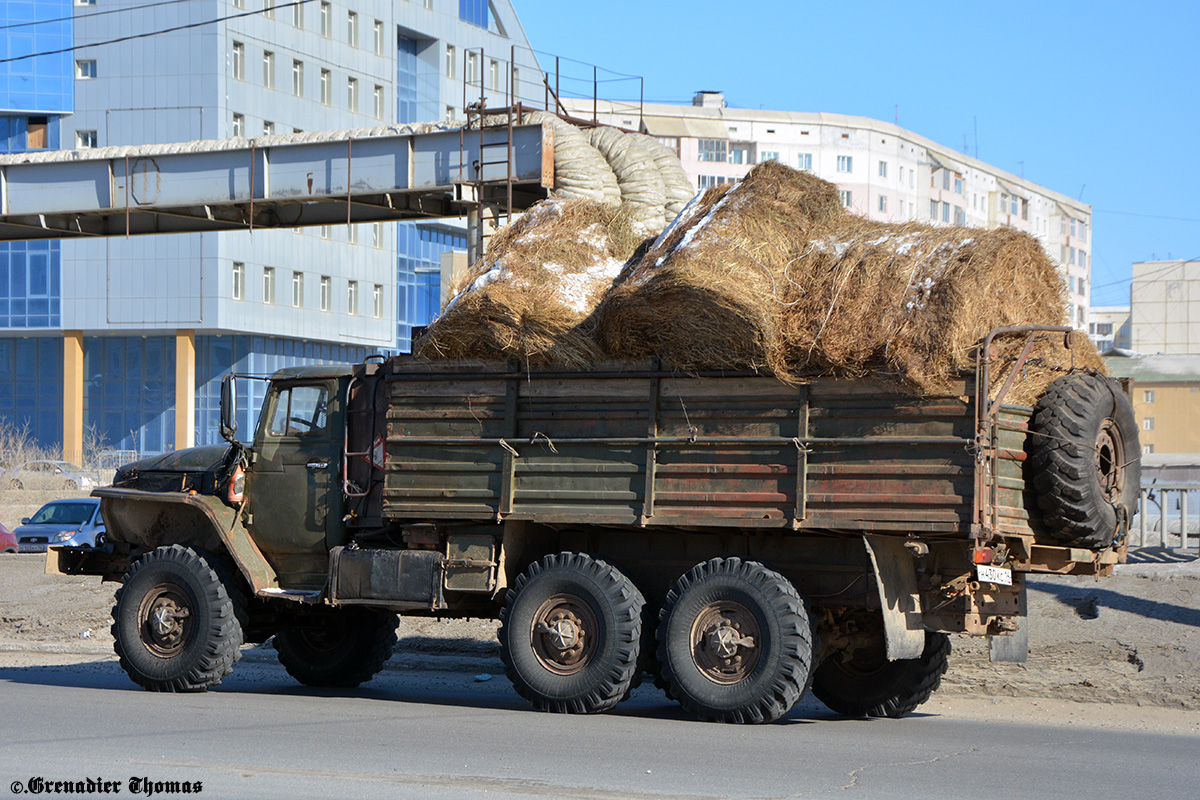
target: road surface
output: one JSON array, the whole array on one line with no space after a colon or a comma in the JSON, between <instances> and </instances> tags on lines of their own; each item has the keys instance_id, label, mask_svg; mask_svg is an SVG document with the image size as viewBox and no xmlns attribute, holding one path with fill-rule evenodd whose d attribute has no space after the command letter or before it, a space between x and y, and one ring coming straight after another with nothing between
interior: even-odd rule
<instances>
[{"instance_id":1,"label":"road surface","mask_svg":"<svg viewBox=\"0 0 1200 800\"><path fill-rule=\"evenodd\" d=\"M223 685L205 694L159 695L137 689L109 658L73 664L0 667L0 789L28 794L31 780L121 782L119 796L146 795L142 781L199 785L201 797L376 798L571 798L581 800L705 798L793 798L841 795L863 798L976 798L1188 797L1200 782L1200 737L1068 725L999 723L919 713L903 720L850 720L837 717L809 698L781 723L764 726L729 726L689 721L653 687L643 686L617 713L590 717L548 715L529 711L502 675L406 668L390 669L355 691L318 691L299 686L261 653L241 663ZM164 786L151 797L181 797Z\"/></svg>"}]
</instances>

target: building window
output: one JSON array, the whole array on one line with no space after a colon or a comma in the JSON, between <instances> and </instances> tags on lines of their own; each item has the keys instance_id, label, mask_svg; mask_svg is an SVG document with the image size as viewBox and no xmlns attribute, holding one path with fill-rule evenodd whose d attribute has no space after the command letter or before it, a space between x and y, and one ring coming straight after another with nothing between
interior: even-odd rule
<instances>
[{"instance_id":1,"label":"building window","mask_svg":"<svg viewBox=\"0 0 1200 800\"><path fill-rule=\"evenodd\" d=\"M1077 223L1075 219L1071 217L1070 221L1069 226L1070 235L1073 237L1077 235L1077 231L1076 227Z\"/></svg>"},{"instance_id":2,"label":"building window","mask_svg":"<svg viewBox=\"0 0 1200 800\"><path fill-rule=\"evenodd\" d=\"M887 196L883 195L879 195L878 210L881 212L887 212Z\"/></svg>"},{"instance_id":3,"label":"building window","mask_svg":"<svg viewBox=\"0 0 1200 800\"><path fill-rule=\"evenodd\" d=\"M358 315L358 282L354 280L349 280L347 286L347 313L352 316Z\"/></svg>"},{"instance_id":4,"label":"building window","mask_svg":"<svg viewBox=\"0 0 1200 800\"><path fill-rule=\"evenodd\" d=\"M942 209L942 222L950 222L950 204L946 202L941 203Z\"/></svg>"},{"instance_id":5,"label":"building window","mask_svg":"<svg viewBox=\"0 0 1200 800\"><path fill-rule=\"evenodd\" d=\"M812 153L800 153L798 156L798 166L799 170L812 171Z\"/></svg>"},{"instance_id":6,"label":"building window","mask_svg":"<svg viewBox=\"0 0 1200 800\"><path fill-rule=\"evenodd\" d=\"M958 206L954 206L954 224L958 226L965 226L966 222L965 217L965 210Z\"/></svg>"},{"instance_id":7,"label":"building window","mask_svg":"<svg viewBox=\"0 0 1200 800\"><path fill-rule=\"evenodd\" d=\"M244 299L245 281L245 263L235 261L232 265L232 297L235 301Z\"/></svg>"},{"instance_id":8,"label":"building window","mask_svg":"<svg viewBox=\"0 0 1200 800\"><path fill-rule=\"evenodd\" d=\"M263 80L263 87L270 89L275 88L275 54L270 51L264 51L262 60Z\"/></svg>"},{"instance_id":9,"label":"building window","mask_svg":"<svg viewBox=\"0 0 1200 800\"><path fill-rule=\"evenodd\" d=\"M850 207L853 200L852 195L852 191L848 190L840 190L839 194L841 202L844 207Z\"/></svg>"},{"instance_id":10,"label":"building window","mask_svg":"<svg viewBox=\"0 0 1200 800\"><path fill-rule=\"evenodd\" d=\"M332 78L331 71L327 69L320 69L319 88L320 102L327 106L331 105L331 82Z\"/></svg>"},{"instance_id":11,"label":"building window","mask_svg":"<svg viewBox=\"0 0 1200 800\"><path fill-rule=\"evenodd\" d=\"M837 158L837 171L840 173L848 173L852 172L852 167L853 163L852 156L844 155L839 155Z\"/></svg>"},{"instance_id":12,"label":"building window","mask_svg":"<svg viewBox=\"0 0 1200 800\"><path fill-rule=\"evenodd\" d=\"M275 304L275 269L271 267L264 267L263 272L263 302L266 304Z\"/></svg>"},{"instance_id":13,"label":"building window","mask_svg":"<svg viewBox=\"0 0 1200 800\"><path fill-rule=\"evenodd\" d=\"M304 277L302 272L297 271L293 271L292 276L292 306L298 308L303 307L304 301Z\"/></svg>"},{"instance_id":14,"label":"building window","mask_svg":"<svg viewBox=\"0 0 1200 800\"><path fill-rule=\"evenodd\" d=\"M303 29L304 25L303 14L304 3L297 2L292 5L292 25L296 28Z\"/></svg>"},{"instance_id":15,"label":"building window","mask_svg":"<svg viewBox=\"0 0 1200 800\"><path fill-rule=\"evenodd\" d=\"M726 140L716 139L698 139L698 160L704 162L727 162L727 148L728 144Z\"/></svg>"},{"instance_id":16,"label":"building window","mask_svg":"<svg viewBox=\"0 0 1200 800\"><path fill-rule=\"evenodd\" d=\"M332 14L331 4L327 2L321 2L319 8L319 31L321 36L327 38L331 37L331 12Z\"/></svg>"},{"instance_id":17,"label":"building window","mask_svg":"<svg viewBox=\"0 0 1200 800\"><path fill-rule=\"evenodd\" d=\"M1143 430L1148 431L1154 430L1154 417L1145 417L1143 420Z\"/></svg>"},{"instance_id":18,"label":"building window","mask_svg":"<svg viewBox=\"0 0 1200 800\"><path fill-rule=\"evenodd\" d=\"M245 0L232 0L232 4L234 8L241 9L245 9ZM76 0L76 5L95 5L95 0Z\"/></svg>"},{"instance_id":19,"label":"building window","mask_svg":"<svg viewBox=\"0 0 1200 800\"><path fill-rule=\"evenodd\" d=\"M1151 404L1155 402L1155 390L1144 390L1143 395L1143 403Z\"/></svg>"},{"instance_id":20,"label":"building window","mask_svg":"<svg viewBox=\"0 0 1200 800\"><path fill-rule=\"evenodd\" d=\"M320 225L319 228L319 235L321 239L326 240L330 240L332 233L332 225Z\"/></svg>"},{"instance_id":21,"label":"building window","mask_svg":"<svg viewBox=\"0 0 1200 800\"><path fill-rule=\"evenodd\" d=\"M76 149L90 149L98 146L98 140L97 131L93 130L84 130L80 131L76 131Z\"/></svg>"},{"instance_id":22,"label":"building window","mask_svg":"<svg viewBox=\"0 0 1200 800\"><path fill-rule=\"evenodd\" d=\"M1087 267L1087 256L1086 252L1082 250L1078 250L1078 262L1079 266L1083 267Z\"/></svg>"},{"instance_id":23,"label":"building window","mask_svg":"<svg viewBox=\"0 0 1200 800\"><path fill-rule=\"evenodd\" d=\"M232 113L232 120L231 135L236 138L245 136L245 118L243 114L237 113Z\"/></svg>"},{"instance_id":24,"label":"building window","mask_svg":"<svg viewBox=\"0 0 1200 800\"><path fill-rule=\"evenodd\" d=\"M943 170L943 180L942 182L944 190L950 190L950 174L948 170Z\"/></svg>"},{"instance_id":25,"label":"building window","mask_svg":"<svg viewBox=\"0 0 1200 800\"><path fill-rule=\"evenodd\" d=\"M382 120L384 117L384 100L383 87L379 85L375 85L373 89L373 114L376 119Z\"/></svg>"},{"instance_id":26,"label":"building window","mask_svg":"<svg viewBox=\"0 0 1200 800\"><path fill-rule=\"evenodd\" d=\"M97 76L97 63L95 59L81 59L75 61L76 71L76 78L81 79L95 79Z\"/></svg>"},{"instance_id":27,"label":"building window","mask_svg":"<svg viewBox=\"0 0 1200 800\"><path fill-rule=\"evenodd\" d=\"M1078 236L1082 241L1086 242L1088 237L1088 227L1087 223L1080 221L1078 228Z\"/></svg>"},{"instance_id":28,"label":"building window","mask_svg":"<svg viewBox=\"0 0 1200 800\"><path fill-rule=\"evenodd\" d=\"M886 161L880 160L878 163L878 171L879 177L887 178L888 173L888 165Z\"/></svg>"},{"instance_id":29,"label":"building window","mask_svg":"<svg viewBox=\"0 0 1200 800\"><path fill-rule=\"evenodd\" d=\"M279 0L263 0L263 17L270 19L275 19L275 11L274 7Z\"/></svg>"},{"instance_id":30,"label":"building window","mask_svg":"<svg viewBox=\"0 0 1200 800\"><path fill-rule=\"evenodd\" d=\"M519 97L520 73L519 68L512 66L511 69L512 91L514 97ZM678 147L676 147L676 152L678 152Z\"/></svg>"},{"instance_id":31,"label":"building window","mask_svg":"<svg viewBox=\"0 0 1200 800\"><path fill-rule=\"evenodd\" d=\"M935 200L931 200L930 211L930 219L936 221L938 214L938 209L939 203Z\"/></svg>"},{"instance_id":32,"label":"building window","mask_svg":"<svg viewBox=\"0 0 1200 800\"><path fill-rule=\"evenodd\" d=\"M760 154L760 163L764 163L770 161L779 161L779 153L776 151L765 151Z\"/></svg>"},{"instance_id":33,"label":"building window","mask_svg":"<svg viewBox=\"0 0 1200 800\"><path fill-rule=\"evenodd\" d=\"M1068 264L1072 265L1076 265L1076 251L1074 247L1070 247L1068 250L1069 255L1068 258Z\"/></svg>"},{"instance_id":34,"label":"building window","mask_svg":"<svg viewBox=\"0 0 1200 800\"><path fill-rule=\"evenodd\" d=\"M379 20L374 20L373 27L374 51L376 55L384 55L384 26L383 22Z\"/></svg>"},{"instance_id":35,"label":"building window","mask_svg":"<svg viewBox=\"0 0 1200 800\"><path fill-rule=\"evenodd\" d=\"M455 118L456 111L454 105L447 105L445 108L445 115L444 119L448 122L453 122Z\"/></svg>"},{"instance_id":36,"label":"building window","mask_svg":"<svg viewBox=\"0 0 1200 800\"><path fill-rule=\"evenodd\" d=\"M96 0L75 0L75 6L96 6ZM240 4L244 0L234 0L234 5L239 8L244 7Z\"/></svg>"},{"instance_id":37,"label":"building window","mask_svg":"<svg viewBox=\"0 0 1200 800\"><path fill-rule=\"evenodd\" d=\"M1026 221L1030 220L1029 219L1029 204L1028 199L1022 198L1020 204L1021 214L1021 218Z\"/></svg>"},{"instance_id":38,"label":"building window","mask_svg":"<svg viewBox=\"0 0 1200 800\"><path fill-rule=\"evenodd\" d=\"M320 281L320 310L326 312L330 311L331 305L331 278L328 276L321 276Z\"/></svg>"},{"instance_id":39,"label":"building window","mask_svg":"<svg viewBox=\"0 0 1200 800\"><path fill-rule=\"evenodd\" d=\"M898 174L899 182L902 186L904 182L904 167L900 165Z\"/></svg>"},{"instance_id":40,"label":"building window","mask_svg":"<svg viewBox=\"0 0 1200 800\"><path fill-rule=\"evenodd\" d=\"M292 91L294 96L300 97L304 97L304 65L302 61L297 60L293 60L292 67Z\"/></svg>"},{"instance_id":41,"label":"building window","mask_svg":"<svg viewBox=\"0 0 1200 800\"><path fill-rule=\"evenodd\" d=\"M494 92L500 92L500 82L499 78L500 74L499 69L499 62L493 59L494 60L489 60L489 89Z\"/></svg>"},{"instance_id":42,"label":"building window","mask_svg":"<svg viewBox=\"0 0 1200 800\"><path fill-rule=\"evenodd\" d=\"M1148 455L1154 453L1154 444L1147 444L1143 446L1143 455Z\"/></svg>"},{"instance_id":43,"label":"building window","mask_svg":"<svg viewBox=\"0 0 1200 800\"><path fill-rule=\"evenodd\" d=\"M263 136L270 136L274 135L275 131L275 126L274 122L265 120L263 122L263 130L262 132Z\"/></svg>"},{"instance_id":44,"label":"building window","mask_svg":"<svg viewBox=\"0 0 1200 800\"><path fill-rule=\"evenodd\" d=\"M372 246L377 249L381 249L383 245L383 231L381 222L372 223Z\"/></svg>"},{"instance_id":45,"label":"building window","mask_svg":"<svg viewBox=\"0 0 1200 800\"><path fill-rule=\"evenodd\" d=\"M359 44L359 35L358 14L350 10L347 14L347 41L350 46L357 48Z\"/></svg>"},{"instance_id":46,"label":"building window","mask_svg":"<svg viewBox=\"0 0 1200 800\"><path fill-rule=\"evenodd\" d=\"M445 76L453 80L457 77L456 72L456 50L455 46L447 44L445 51Z\"/></svg>"},{"instance_id":47,"label":"building window","mask_svg":"<svg viewBox=\"0 0 1200 800\"><path fill-rule=\"evenodd\" d=\"M231 61L232 69L232 75L235 80L244 80L245 76L245 48L244 43L235 41L232 44L232 57Z\"/></svg>"},{"instance_id":48,"label":"building window","mask_svg":"<svg viewBox=\"0 0 1200 800\"><path fill-rule=\"evenodd\" d=\"M350 244L357 244L359 237L359 226L356 224L347 225L347 239Z\"/></svg>"},{"instance_id":49,"label":"building window","mask_svg":"<svg viewBox=\"0 0 1200 800\"><path fill-rule=\"evenodd\" d=\"M963 180L960 174L954 174L954 189L955 193L959 194L963 194Z\"/></svg>"},{"instance_id":50,"label":"building window","mask_svg":"<svg viewBox=\"0 0 1200 800\"><path fill-rule=\"evenodd\" d=\"M465 80L467 84L473 86L481 84L479 69L479 53L472 51L468 51L466 55L466 73Z\"/></svg>"},{"instance_id":51,"label":"building window","mask_svg":"<svg viewBox=\"0 0 1200 800\"><path fill-rule=\"evenodd\" d=\"M355 78L348 78L347 83L347 109L353 113L358 113L358 80Z\"/></svg>"},{"instance_id":52,"label":"building window","mask_svg":"<svg viewBox=\"0 0 1200 800\"><path fill-rule=\"evenodd\" d=\"M423 7L427 10L432 10L433 6L433 0L423 0Z\"/></svg>"},{"instance_id":53,"label":"building window","mask_svg":"<svg viewBox=\"0 0 1200 800\"><path fill-rule=\"evenodd\" d=\"M373 317L377 319L382 317L383 309L383 285L375 284L373 288L372 307L373 305Z\"/></svg>"},{"instance_id":54,"label":"building window","mask_svg":"<svg viewBox=\"0 0 1200 800\"><path fill-rule=\"evenodd\" d=\"M1078 292L1082 295L1086 295L1087 291L1087 282L1086 278L1080 277L1078 279Z\"/></svg>"}]
</instances>

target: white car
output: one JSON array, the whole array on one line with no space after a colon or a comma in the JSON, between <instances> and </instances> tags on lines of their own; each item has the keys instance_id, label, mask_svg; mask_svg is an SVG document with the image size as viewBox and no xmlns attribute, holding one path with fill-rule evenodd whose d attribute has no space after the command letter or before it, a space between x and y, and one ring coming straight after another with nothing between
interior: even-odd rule
<instances>
[{"instance_id":1,"label":"white car","mask_svg":"<svg viewBox=\"0 0 1200 800\"><path fill-rule=\"evenodd\" d=\"M35 460L25 462L13 469L6 470L3 475L3 485L16 489L28 488L77 490L95 488L100 484L97 474L87 472L77 465L70 462L53 460Z\"/></svg>"}]
</instances>

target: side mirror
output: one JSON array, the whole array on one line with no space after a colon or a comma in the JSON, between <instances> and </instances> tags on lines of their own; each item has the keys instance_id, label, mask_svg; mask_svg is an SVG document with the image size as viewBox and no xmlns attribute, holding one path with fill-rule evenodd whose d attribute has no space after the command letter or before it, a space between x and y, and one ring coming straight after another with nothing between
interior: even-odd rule
<instances>
[{"instance_id":1,"label":"side mirror","mask_svg":"<svg viewBox=\"0 0 1200 800\"><path fill-rule=\"evenodd\" d=\"M27 517L25 517L21 519L21 524L24 525L29 524L31 518Z\"/></svg>"},{"instance_id":2,"label":"side mirror","mask_svg":"<svg viewBox=\"0 0 1200 800\"><path fill-rule=\"evenodd\" d=\"M236 376L231 373L223 377L221 388L220 415L220 433L223 438L231 443L235 443L238 428L236 420L237 410Z\"/></svg>"}]
</instances>

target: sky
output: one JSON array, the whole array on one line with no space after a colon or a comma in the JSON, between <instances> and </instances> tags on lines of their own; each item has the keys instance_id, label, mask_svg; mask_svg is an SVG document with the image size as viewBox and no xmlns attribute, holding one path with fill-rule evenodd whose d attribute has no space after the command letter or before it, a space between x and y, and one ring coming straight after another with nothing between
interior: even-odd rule
<instances>
[{"instance_id":1,"label":"sky","mask_svg":"<svg viewBox=\"0 0 1200 800\"><path fill-rule=\"evenodd\" d=\"M944 145L971 154L995 166L1093 206L1092 305L1128 305L1132 262L1200 256L1200 2L1128 2L1059 0L988 2L869 2L865 0L747 0L743 2L639 0L512 0L534 49L644 78L646 101L687 104L697 90L723 91L729 106L789 111L841 113L891 121ZM625 99L638 97L636 83L607 83Z\"/></svg>"}]
</instances>

